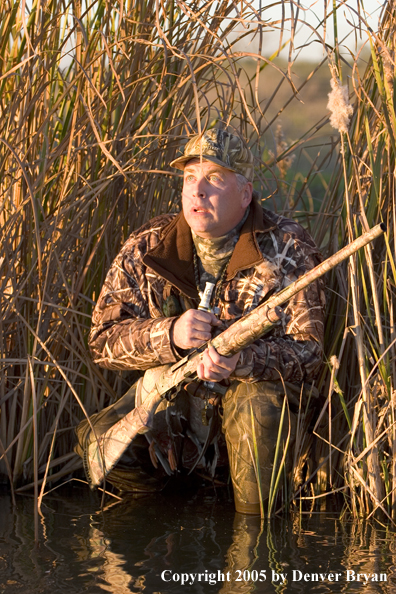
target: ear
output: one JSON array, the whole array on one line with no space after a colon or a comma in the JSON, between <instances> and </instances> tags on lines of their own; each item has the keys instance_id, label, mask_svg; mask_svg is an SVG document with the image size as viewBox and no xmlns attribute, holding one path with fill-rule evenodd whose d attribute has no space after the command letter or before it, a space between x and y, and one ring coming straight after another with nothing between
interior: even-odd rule
<instances>
[{"instance_id":1,"label":"ear","mask_svg":"<svg viewBox=\"0 0 396 594\"><path fill-rule=\"evenodd\" d=\"M251 182L248 182L245 186L243 190L243 194L242 203L243 208L247 208L247 206L251 203L253 190L253 186Z\"/></svg>"}]
</instances>

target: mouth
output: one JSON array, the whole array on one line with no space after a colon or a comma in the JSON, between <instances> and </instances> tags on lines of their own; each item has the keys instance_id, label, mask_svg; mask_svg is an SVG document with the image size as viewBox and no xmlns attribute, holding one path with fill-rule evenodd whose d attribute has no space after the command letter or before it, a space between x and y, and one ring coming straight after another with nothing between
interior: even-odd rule
<instances>
[{"instance_id":1,"label":"mouth","mask_svg":"<svg viewBox=\"0 0 396 594\"><path fill-rule=\"evenodd\" d=\"M209 213L209 210L203 208L197 207L193 207L192 210L192 212L197 213Z\"/></svg>"}]
</instances>

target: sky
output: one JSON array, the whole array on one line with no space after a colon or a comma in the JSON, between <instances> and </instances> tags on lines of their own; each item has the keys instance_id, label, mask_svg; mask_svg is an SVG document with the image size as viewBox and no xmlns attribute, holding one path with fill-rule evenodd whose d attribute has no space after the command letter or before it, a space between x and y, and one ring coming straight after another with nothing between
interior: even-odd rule
<instances>
[{"instance_id":1,"label":"sky","mask_svg":"<svg viewBox=\"0 0 396 594\"><path fill-rule=\"evenodd\" d=\"M378 21L382 8L385 3L379 0L360 0L361 13L366 23L362 23L362 36L356 38L356 26L359 21L357 14L357 0L337 0L337 17L339 40L346 38L343 44L351 49L355 55L356 48L367 42L368 38L366 32L369 25L375 32L378 28ZM318 61L324 56L323 46L315 40L315 35L311 34L309 26L301 25L295 39L296 49L310 41L309 46L301 50L299 57L307 60ZM299 18L305 20L307 24L315 28L319 25L324 15L325 1L328 5L327 12L332 12L332 0L301 0L300 4L306 9L300 11ZM264 14L266 19L268 18L276 20L281 18L281 11L279 7L265 8ZM326 40L332 47L334 44L334 35L333 20L331 16L327 22ZM279 34L274 34L266 37L265 42L270 52L275 51L279 40ZM264 0L255 0L254 5L257 9L261 3L264 8L268 3Z\"/></svg>"}]
</instances>

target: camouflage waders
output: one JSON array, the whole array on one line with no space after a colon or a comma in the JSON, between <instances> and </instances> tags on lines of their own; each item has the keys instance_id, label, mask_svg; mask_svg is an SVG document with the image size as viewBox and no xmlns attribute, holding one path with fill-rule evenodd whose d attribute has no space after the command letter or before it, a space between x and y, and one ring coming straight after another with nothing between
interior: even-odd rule
<instances>
[{"instance_id":1,"label":"camouflage waders","mask_svg":"<svg viewBox=\"0 0 396 594\"><path fill-rule=\"evenodd\" d=\"M267 382L244 383L233 381L222 400L223 414L222 430L225 436L236 510L245 514L260 514L260 493L257 476L261 476L261 495L264 501L268 498L284 395L283 383ZM161 490L172 475L177 474L177 469L188 469L193 467L209 429L202 424L202 407L204 403L201 399L184 393L169 405L164 399L156 411L152 428L149 434L137 435L114 468L105 479L123 492L151 492ZM98 438L109 430L140 402L138 381L122 398L90 419ZM290 470L296 426L297 415L293 412L298 410L300 396L298 387L286 383L289 408L289 414L285 415L282 430L282 442L286 442L290 424L290 438L286 462L286 471ZM89 445L96 441L88 420L83 420L77 428L78 443L75 450L82 457L87 468L87 453ZM211 440L218 454L209 474L214 474L216 463L223 467L228 461L222 436L217 430ZM198 469L210 469L204 457ZM256 471L256 442L260 471ZM173 457L174 464L169 464Z\"/></svg>"},{"instance_id":2,"label":"camouflage waders","mask_svg":"<svg viewBox=\"0 0 396 594\"><path fill-rule=\"evenodd\" d=\"M162 490L171 477L177 475L182 468L186 471L195 468L208 474L208 478L213 477L217 466L227 467L227 450L224 438L220 430L220 421L217 414L213 417L213 422L203 423L203 413L207 406L204 400L183 391L170 402L165 399L161 401L153 416L152 424L149 431L135 436L117 463L106 475L106 480L120 490L126 492L149 492ZM150 371L130 388L127 393L116 402L90 418L95 432L85 418L76 429L78 441L74 451L84 459L84 468L88 481L92 483L92 466L97 456L97 438L106 437L106 449L103 453L106 468L112 456L113 444L117 450L118 443L122 438L122 428L114 432L114 426L123 419L128 424L127 414L135 408L141 410L147 394L151 391L153 378L159 368ZM204 443L208 446L207 450L202 451Z\"/></svg>"},{"instance_id":3,"label":"camouflage waders","mask_svg":"<svg viewBox=\"0 0 396 594\"><path fill-rule=\"evenodd\" d=\"M155 492L161 488L167 475L162 468L155 468L150 459L147 438L143 435L137 435L133 442L123 455L118 463L106 477L106 481L112 484L121 491L142 492ZM90 420L95 430L96 436L99 437L112 427L129 412L135 407L136 382L126 394L113 404L100 412L91 416ZM87 468L88 446L96 440L95 436L87 420L83 419L77 427L76 432L78 442L74 449L84 460L84 467Z\"/></svg>"},{"instance_id":4,"label":"camouflage waders","mask_svg":"<svg viewBox=\"0 0 396 594\"><path fill-rule=\"evenodd\" d=\"M260 514L260 490L258 484L258 476L260 475L261 496L264 502L268 499L273 467L273 463L278 435L285 390L282 382L268 382L247 383L233 382L223 400L223 429L226 439L236 511L246 514ZM285 387L287 391L289 413L284 414L281 438L281 443L285 444L290 429L289 443L286 455L286 472L290 471L292 463L300 395L299 387L286 382ZM258 459L259 473L257 469L256 450ZM303 397L307 394L303 389ZM281 447L281 456L284 448Z\"/></svg>"}]
</instances>

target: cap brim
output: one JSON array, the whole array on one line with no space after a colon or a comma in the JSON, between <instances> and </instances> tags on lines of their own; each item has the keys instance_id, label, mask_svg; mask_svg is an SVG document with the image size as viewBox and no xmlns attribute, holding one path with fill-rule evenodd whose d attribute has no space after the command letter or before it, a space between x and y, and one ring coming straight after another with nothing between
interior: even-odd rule
<instances>
[{"instance_id":1,"label":"cap brim","mask_svg":"<svg viewBox=\"0 0 396 594\"><path fill-rule=\"evenodd\" d=\"M184 170L186 163L194 159L199 159L202 157L202 161L210 161L226 169L234 172L235 173L239 173L234 169L233 169L217 158L210 155L199 154L197 155L182 156L174 160L170 164L170 166L182 170Z\"/></svg>"}]
</instances>

